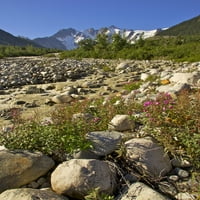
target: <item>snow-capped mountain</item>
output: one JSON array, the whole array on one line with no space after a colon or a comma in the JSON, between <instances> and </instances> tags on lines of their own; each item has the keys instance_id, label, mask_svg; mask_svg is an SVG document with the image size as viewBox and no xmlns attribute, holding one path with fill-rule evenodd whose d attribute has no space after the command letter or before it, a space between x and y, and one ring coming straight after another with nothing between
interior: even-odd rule
<instances>
[{"instance_id":1,"label":"snow-capped mountain","mask_svg":"<svg viewBox=\"0 0 200 200\"><path fill-rule=\"evenodd\" d=\"M90 38L91 39L95 39L98 34L103 33L108 34L106 35L111 36L114 34L120 34L122 37L127 39L130 43L134 43L137 40L141 38L145 39L151 37L155 36L155 35L160 29L146 31L144 30L133 30L121 29L114 26L109 26L111 27L102 28L98 30L93 29L95 28L90 28L83 31L79 31L73 28L63 29L59 31L55 34L49 37L39 38L34 39L34 42L44 47L51 48L63 49L66 50L66 49L70 50L78 47L78 43L82 40Z\"/></svg>"}]
</instances>

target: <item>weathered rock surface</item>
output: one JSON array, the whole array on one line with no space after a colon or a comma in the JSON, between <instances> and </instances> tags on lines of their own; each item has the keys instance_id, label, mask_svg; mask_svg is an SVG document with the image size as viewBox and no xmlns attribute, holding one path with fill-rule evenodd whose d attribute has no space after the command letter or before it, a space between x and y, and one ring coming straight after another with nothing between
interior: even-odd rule
<instances>
[{"instance_id":1,"label":"weathered rock surface","mask_svg":"<svg viewBox=\"0 0 200 200\"><path fill-rule=\"evenodd\" d=\"M95 132L91 132L86 135L86 138L90 141L91 141L93 148L89 151L91 152L98 156L105 156L111 153L119 147L122 137L122 133L114 131L97 131Z\"/></svg>"},{"instance_id":2,"label":"weathered rock surface","mask_svg":"<svg viewBox=\"0 0 200 200\"><path fill-rule=\"evenodd\" d=\"M73 101L73 97L72 99L71 95L63 93L64 94L57 95L52 98L52 101L58 104L69 103Z\"/></svg>"},{"instance_id":3,"label":"weathered rock surface","mask_svg":"<svg viewBox=\"0 0 200 200\"><path fill-rule=\"evenodd\" d=\"M171 170L172 168L168 155L164 152L163 147L159 146L152 138L148 137L146 138L135 138L125 142L125 146L127 151L127 156L132 160L135 162L135 166L137 169L143 173L145 173L149 176L155 177L159 177L163 176Z\"/></svg>"},{"instance_id":4,"label":"weathered rock surface","mask_svg":"<svg viewBox=\"0 0 200 200\"><path fill-rule=\"evenodd\" d=\"M150 200L170 200L170 199L164 196L152 189L146 185L140 182L139 182L132 184L126 193L120 198L118 200Z\"/></svg>"},{"instance_id":5,"label":"weathered rock surface","mask_svg":"<svg viewBox=\"0 0 200 200\"><path fill-rule=\"evenodd\" d=\"M135 124L134 120L131 119L130 116L126 115L116 115L111 121L109 124L108 128L109 130L122 131L133 130L135 126Z\"/></svg>"},{"instance_id":6,"label":"weathered rock surface","mask_svg":"<svg viewBox=\"0 0 200 200\"><path fill-rule=\"evenodd\" d=\"M20 189L13 189L7 190L4 192L0 194L0 199L3 200L68 200L68 198L57 194L50 190L40 190L28 188L22 188Z\"/></svg>"},{"instance_id":7,"label":"weathered rock surface","mask_svg":"<svg viewBox=\"0 0 200 200\"><path fill-rule=\"evenodd\" d=\"M75 198L83 199L85 195L87 195L91 190L95 188L99 188L99 191L109 194L113 194L116 187L116 175L114 169L106 162L92 159L86 160L88 159L72 159L61 164L56 168L52 174L51 179L52 188L56 193L66 195Z\"/></svg>"},{"instance_id":8,"label":"weathered rock surface","mask_svg":"<svg viewBox=\"0 0 200 200\"><path fill-rule=\"evenodd\" d=\"M19 187L31 182L32 181L43 175L44 175L54 166L54 162L51 158L46 156L41 153L37 152L38 153L33 153L26 151L15 151L4 150L0 151L0 183L1 181L0 188L0 192L1 192L7 189L10 189Z\"/></svg>"},{"instance_id":9,"label":"weathered rock surface","mask_svg":"<svg viewBox=\"0 0 200 200\"><path fill-rule=\"evenodd\" d=\"M196 72L190 73L182 73L178 72L180 73L174 73L172 77L170 78L170 82L183 83L192 84L196 84L200 78L200 73Z\"/></svg>"},{"instance_id":10,"label":"weathered rock surface","mask_svg":"<svg viewBox=\"0 0 200 200\"><path fill-rule=\"evenodd\" d=\"M189 87L191 86L186 83L178 83L174 84L164 85L158 87L158 88L155 89L160 93L172 93L176 94L184 91L188 91L192 88Z\"/></svg>"}]
</instances>

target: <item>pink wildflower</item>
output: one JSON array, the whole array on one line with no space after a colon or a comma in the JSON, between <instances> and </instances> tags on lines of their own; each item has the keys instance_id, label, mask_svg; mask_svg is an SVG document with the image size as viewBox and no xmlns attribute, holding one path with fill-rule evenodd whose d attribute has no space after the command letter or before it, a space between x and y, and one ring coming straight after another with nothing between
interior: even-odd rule
<instances>
[{"instance_id":1,"label":"pink wildflower","mask_svg":"<svg viewBox=\"0 0 200 200\"><path fill-rule=\"evenodd\" d=\"M152 101L148 101L144 102L143 106L146 107L152 105Z\"/></svg>"}]
</instances>

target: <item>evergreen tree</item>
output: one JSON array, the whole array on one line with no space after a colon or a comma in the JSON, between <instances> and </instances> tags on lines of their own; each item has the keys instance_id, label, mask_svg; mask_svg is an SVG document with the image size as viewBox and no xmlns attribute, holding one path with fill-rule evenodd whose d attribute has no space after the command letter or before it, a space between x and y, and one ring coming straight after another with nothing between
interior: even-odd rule
<instances>
[{"instance_id":1,"label":"evergreen tree","mask_svg":"<svg viewBox=\"0 0 200 200\"><path fill-rule=\"evenodd\" d=\"M121 50L126 46L128 45L126 44L128 44L126 39L124 39L118 34L114 34L112 37L111 49L116 52L116 51L120 51Z\"/></svg>"}]
</instances>

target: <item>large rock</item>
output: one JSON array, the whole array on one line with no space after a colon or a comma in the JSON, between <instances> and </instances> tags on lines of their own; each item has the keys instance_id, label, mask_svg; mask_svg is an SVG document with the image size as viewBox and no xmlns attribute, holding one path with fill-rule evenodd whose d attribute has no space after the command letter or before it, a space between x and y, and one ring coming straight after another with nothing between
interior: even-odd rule
<instances>
[{"instance_id":1,"label":"large rock","mask_svg":"<svg viewBox=\"0 0 200 200\"><path fill-rule=\"evenodd\" d=\"M10 189L19 187L29 183L43 175L45 175L54 165L54 161L50 158L38 152L37 153L33 153L26 151L13 151L3 150L1 151L0 152L0 183L1 181L0 188L0 192L1 192L7 189Z\"/></svg>"},{"instance_id":2,"label":"large rock","mask_svg":"<svg viewBox=\"0 0 200 200\"><path fill-rule=\"evenodd\" d=\"M130 65L128 62L123 62L119 64L118 64L116 68L116 71L124 70L128 68Z\"/></svg>"},{"instance_id":3,"label":"large rock","mask_svg":"<svg viewBox=\"0 0 200 200\"><path fill-rule=\"evenodd\" d=\"M71 97L72 96L66 93L62 93L62 94L57 95L52 98L52 101L58 104L67 103L69 103L73 101L73 98Z\"/></svg>"},{"instance_id":4,"label":"large rock","mask_svg":"<svg viewBox=\"0 0 200 200\"><path fill-rule=\"evenodd\" d=\"M28 86L26 90L26 94L36 94L45 93L45 90L41 88L39 88L35 86Z\"/></svg>"},{"instance_id":5,"label":"large rock","mask_svg":"<svg viewBox=\"0 0 200 200\"><path fill-rule=\"evenodd\" d=\"M122 135L122 133L114 131L94 131L96 132L91 132L86 135L86 138L90 141L91 141L93 147L90 151L94 153L95 155L100 156L105 156L111 153L117 149L121 141Z\"/></svg>"},{"instance_id":6,"label":"large rock","mask_svg":"<svg viewBox=\"0 0 200 200\"><path fill-rule=\"evenodd\" d=\"M131 119L129 115L116 115L111 121L108 126L109 131L110 130L121 131L133 130L135 126L135 124L134 120Z\"/></svg>"},{"instance_id":7,"label":"large rock","mask_svg":"<svg viewBox=\"0 0 200 200\"><path fill-rule=\"evenodd\" d=\"M68 198L57 194L52 191L48 190L42 190L27 188L22 188L18 189L13 189L7 190L4 192L0 194L0 199L3 200L68 200Z\"/></svg>"},{"instance_id":8,"label":"large rock","mask_svg":"<svg viewBox=\"0 0 200 200\"><path fill-rule=\"evenodd\" d=\"M186 192L183 192L179 193L175 196L177 200L194 200L197 198L195 196Z\"/></svg>"},{"instance_id":9,"label":"large rock","mask_svg":"<svg viewBox=\"0 0 200 200\"><path fill-rule=\"evenodd\" d=\"M152 138L148 137L146 138L138 138L132 139L128 141L125 143L125 147L127 151L127 157L135 162L135 167L144 174L151 177L158 177L163 176L171 170L172 168L170 160L168 156L164 151L162 147L157 144Z\"/></svg>"},{"instance_id":10,"label":"large rock","mask_svg":"<svg viewBox=\"0 0 200 200\"><path fill-rule=\"evenodd\" d=\"M69 196L73 198L83 199L85 195L86 195L94 189L99 187L99 191L109 194L112 194L116 187L116 175L114 170L109 163L102 161L91 159L88 160L84 159L72 159L61 164L56 168L52 174L51 179L52 188L56 193L65 195Z\"/></svg>"},{"instance_id":11,"label":"large rock","mask_svg":"<svg viewBox=\"0 0 200 200\"><path fill-rule=\"evenodd\" d=\"M150 74L148 73L142 73L140 79L144 81L145 81L149 78Z\"/></svg>"},{"instance_id":12,"label":"large rock","mask_svg":"<svg viewBox=\"0 0 200 200\"><path fill-rule=\"evenodd\" d=\"M170 200L170 199L162 195L146 185L140 182L136 182L138 183L133 183L129 188L127 192L123 194L121 198L117 199L120 200Z\"/></svg>"},{"instance_id":13,"label":"large rock","mask_svg":"<svg viewBox=\"0 0 200 200\"><path fill-rule=\"evenodd\" d=\"M173 74L174 75L170 78L170 82L183 83L192 84L196 84L200 78L200 74L198 72L188 73L182 73L181 72L177 73Z\"/></svg>"},{"instance_id":14,"label":"large rock","mask_svg":"<svg viewBox=\"0 0 200 200\"><path fill-rule=\"evenodd\" d=\"M174 83L176 84L171 83L173 84L163 85L162 85L155 89L159 92L162 93L172 93L177 94L183 91L189 91L191 89L190 85L189 85L186 83Z\"/></svg>"}]
</instances>

